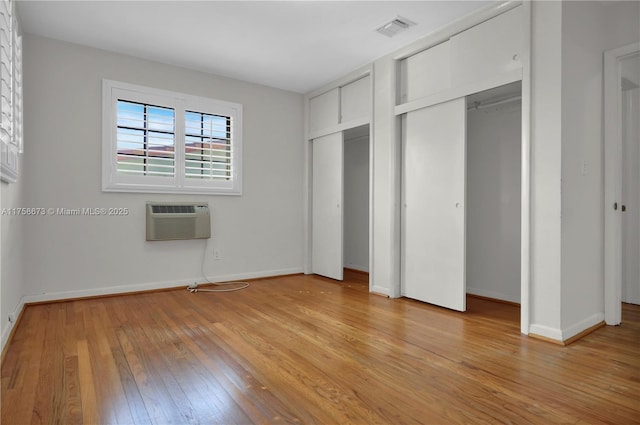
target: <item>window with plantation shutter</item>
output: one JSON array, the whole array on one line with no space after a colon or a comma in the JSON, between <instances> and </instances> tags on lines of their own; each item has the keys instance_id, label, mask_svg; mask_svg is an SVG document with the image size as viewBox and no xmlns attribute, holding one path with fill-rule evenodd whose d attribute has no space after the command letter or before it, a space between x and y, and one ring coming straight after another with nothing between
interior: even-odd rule
<instances>
[{"instance_id":1,"label":"window with plantation shutter","mask_svg":"<svg viewBox=\"0 0 640 425\"><path fill-rule=\"evenodd\" d=\"M192 193L240 195L242 190L241 171L242 131L242 106L238 104L155 89L107 80L103 80L103 190L109 191L173 193Z\"/></svg>"},{"instance_id":2,"label":"window with plantation shutter","mask_svg":"<svg viewBox=\"0 0 640 425\"><path fill-rule=\"evenodd\" d=\"M0 0L0 149L0 179L6 182L16 182L18 177L18 166L19 156L23 149L22 130L22 43L18 28L18 21L15 14L15 2L7 0Z\"/></svg>"}]
</instances>

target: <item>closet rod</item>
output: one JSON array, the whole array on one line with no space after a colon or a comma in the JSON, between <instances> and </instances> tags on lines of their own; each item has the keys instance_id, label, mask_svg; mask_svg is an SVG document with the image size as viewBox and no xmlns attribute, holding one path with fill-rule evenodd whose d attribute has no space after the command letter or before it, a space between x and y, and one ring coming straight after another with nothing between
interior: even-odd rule
<instances>
[{"instance_id":1,"label":"closet rod","mask_svg":"<svg viewBox=\"0 0 640 425\"><path fill-rule=\"evenodd\" d=\"M511 97L494 100L484 101L477 101L472 103L466 110L477 109L477 110L491 107L509 103L521 100L521 95L517 95Z\"/></svg>"}]
</instances>

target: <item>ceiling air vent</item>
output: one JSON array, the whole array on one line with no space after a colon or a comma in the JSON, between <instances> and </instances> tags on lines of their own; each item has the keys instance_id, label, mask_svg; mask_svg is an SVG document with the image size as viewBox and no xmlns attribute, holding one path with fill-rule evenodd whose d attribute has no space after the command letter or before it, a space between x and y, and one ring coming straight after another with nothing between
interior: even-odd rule
<instances>
[{"instance_id":1,"label":"ceiling air vent","mask_svg":"<svg viewBox=\"0 0 640 425\"><path fill-rule=\"evenodd\" d=\"M409 20L400 16L395 16L397 17L376 29L377 32L388 37L392 37L398 33L407 29L412 26L416 25L416 23Z\"/></svg>"}]
</instances>

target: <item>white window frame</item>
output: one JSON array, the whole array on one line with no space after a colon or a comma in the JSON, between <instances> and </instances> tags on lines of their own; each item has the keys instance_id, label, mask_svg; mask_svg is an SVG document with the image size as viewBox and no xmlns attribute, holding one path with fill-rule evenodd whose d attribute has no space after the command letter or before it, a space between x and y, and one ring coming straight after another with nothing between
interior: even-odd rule
<instances>
[{"instance_id":1,"label":"white window frame","mask_svg":"<svg viewBox=\"0 0 640 425\"><path fill-rule=\"evenodd\" d=\"M102 190L108 192L169 193L176 193L230 195L242 195L242 105L235 103L184 94L105 79L103 85L102 123L103 127L102 148ZM122 100L173 108L175 112L175 173L173 177L144 176L129 175L117 172L117 100ZM231 117L232 148L231 163L232 174L230 180L200 180L185 177L185 111L195 111L202 113Z\"/></svg>"}]
</instances>

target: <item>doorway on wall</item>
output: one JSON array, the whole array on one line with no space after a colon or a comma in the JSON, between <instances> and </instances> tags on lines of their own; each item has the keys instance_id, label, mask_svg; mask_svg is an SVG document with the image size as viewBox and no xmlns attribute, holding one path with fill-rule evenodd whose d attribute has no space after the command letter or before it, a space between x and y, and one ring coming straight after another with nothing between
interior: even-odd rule
<instances>
[{"instance_id":1,"label":"doorway on wall","mask_svg":"<svg viewBox=\"0 0 640 425\"><path fill-rule=\"evenodd\" d=\"M347 279L369 284L369 263L370 251L369 247L370 221L370 132L368 124L318 138L312 141L312 247L311 272L337 280Z\"/></svg>"},{"instance_id":2,"label":"doorway on wall","mask_svg":"<svg viewBox=\"0 0 640 425\"><path fill-rule=\"evenodd\" d=\"M621 61L621 126L622 156L622 206L624 210L622 216L622 273L621 298L623 303L634 304L640 304L640 165L640 93L640 52L625 58Z\"/></svg>"},{"instance_id":3,"label":"doorway on wall","mask_svg":"<svg viewBox=\"0 0 640 425\"><path fill-rule=\"evenodd\" d=\"M605 309L605 322L610 325L619 325L622 321L622 304L640 304L640 123L637 118L640 110L640 42L604 52L605 118L605 230L604 247L605 279L604 289Z\"/></svg>"}]
</instances>

